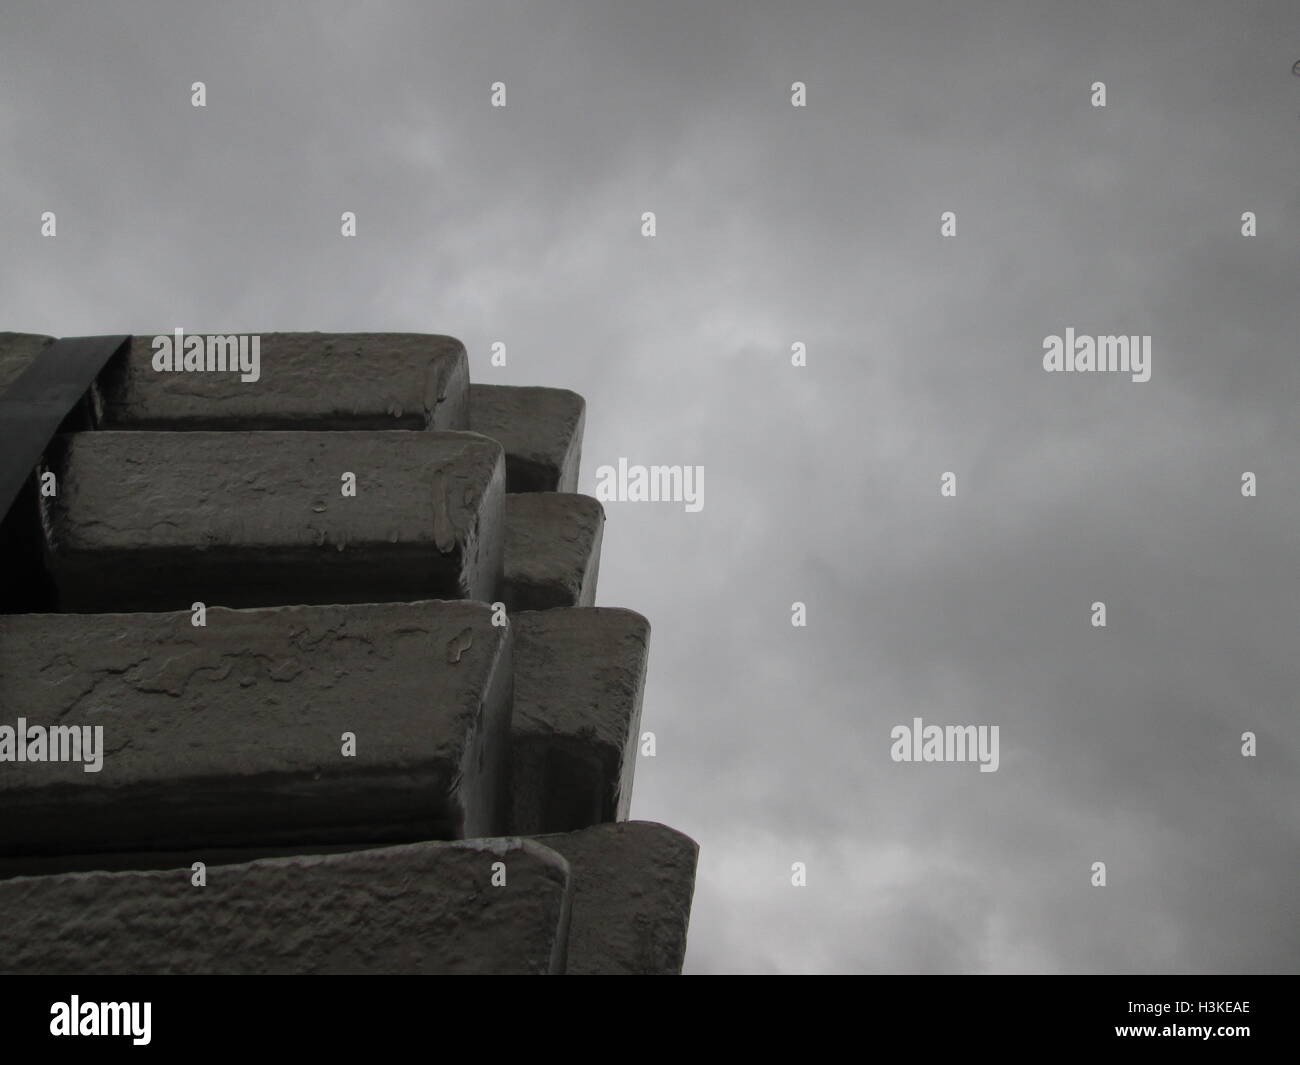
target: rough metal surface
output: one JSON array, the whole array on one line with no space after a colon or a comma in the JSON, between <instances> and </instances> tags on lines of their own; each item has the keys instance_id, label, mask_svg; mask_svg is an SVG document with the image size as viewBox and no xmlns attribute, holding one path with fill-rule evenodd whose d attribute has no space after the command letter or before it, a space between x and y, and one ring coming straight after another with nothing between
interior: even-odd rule
<instances>
[{"instance_id":1,"label":"rough metal surface","mask_svg":"<svg viewBox=\"0 0 1300 1065\"><path fill-rule=\"evenodd\" d=\"M61 436L47 454L46 467L58 474L59 494L41 502L48 564L63 610L168 610L198 602L237 606L461 598L493 601L500 586L503 544L504 461L500 444L472 433L364 431L356 432L90 432ZM356 498L342 496L343 473L356 474Z\"/></svg>"},{"instance_id":2,"label":"rough metal surface","mask_svg":"<svg viewBox=\"0 0 1300 1065\"><path fill-rule=\"evenodd\" d=\"M69 404L68 386L59 388L55 379L61 369L56 361L50 373L38 375L36 384L23 374L39 360L48 367L56 339L50 336L7 332L0 334L0 561L0 611L30 611L48 608L53 593L41 562L42 550L35 479L31 474L50 435L58 429L69 431L90 427L91 415L85 395ZM34 392L41 398L33 403Z\"/></svg>"},{"instance_id":3,"label":"rough metal surface","mask_svg":"<svg viewBox=\"0 0 1300 1065\"><path fill-rule=\"evenodd\" d=\"M170 870L189 867L193 861L201 859L208 867L238 864L269 858L349 852L394 845L391 841L383 843L352 842L348 843L279 844L272 846L204 847L185 850L118 851L79 853L0 855L0 880L20 876L45 876L73 872Z\"/></svg>"},{"instance_id":4,"label":"rough metal surface","mask_svg":"<svg viewBox=\"0 0 1300 1065\"><path fill-rule=\"evenodd\" d=\"M189 866L172 871L71 874L0 881L0 971L22 974L384 974L563 973L570 898L570 872L564 859L548 848L527 840L499 839L447 844L424 843L341 854L280 858L209 869L206 887L192 886ZM493 864L505 863L506 885L492 886Z\"/></svg>"},{"instance_id":5,"label":"rough metal surface","mask_svg":"<svg viewBox=\"0 0 1300 1065\"><path fill-rule=\"evenodd\" d=\"M538 841L562 854L569 862L574 880L567 969L568 974L679 974L685 953L698 850L698 844L683 834L658 823L632 821L600 825L573 833L538 837Z\"/></svg>"},{"instance_id":6,"label":"rough metal surface","mask_svg":"<svg viewBox=\"0 0 1300 1065\"><path fill-rule=\"evenodd\" d=\"M522 834L565 831L628 817L633 784L650 629L644 616L619 608L560 609L513 614L515 690L511 735L512 815L511 832Z\"/></svg>"},{"instance_id":7,"label":"rough metal surface","mask_svg":"<svg viewBox=\"0 0 1300 1065\"><path fill-rule=\"evenodd\" d=\"M508 492L575 492L577 488L582 438L585 418L585 400L573 391L550 388L471 384L469 392L470 428L500 441L506 450Z\"/></svg>"},{"instance_id":8,"label":"rough metal surface","mask_svg":"<svg viewBox=\"0 0 1300 1065\"><path fill-rule=\"evenodd\" d=\"M462 342L449 336L405 333L260 333L260 378L244 383L238 374L228 371L179 372L154 370L153 336L133 336L129 351L102 373L92 396L100 426L111 429L468 429L468 361Z\"/></svg>"},{"instance_id":9,"label":"rough metal surface","mask_svg":"<svg viewBox=\"0 0 1300 1065\"><path fill-rule=\"evenodd\" d=\"M104 726L101 771L87 774L82 763L6 761L0 767L0 854L65 853L447 838L496 835L504 830L511 671L509 627L493 626L490 606L465 601L241 610L209 609L206 628L192 627L189 614L19 615L0 618L0 725L61 726ZM355 758L342 755L344 731L356 735Z\"/></svg>"},{"instance_id":10,"label":"rough metal surface","mask_svg":"<svg viewBox=\"0 0 1300 1065\"><path fill-rule=\"evenodd\" d=\"M0 396L0 511L7 511L29 483L51 440L60 432L75 432L89 427L86 406L86 396L96 376L107 362L125 348L129 338L121 334L61 338L44 350Z\"/></svg>"},{"instance_id":11,"label":"rough metal surface","mask_svg":"<svg viewBox=\"0 0 1300 1065\"><path fill-rule=\"evenodd\" d=\"M592 606L595 600L604 518L603 506L590 496L563 493L508 494L505 505L504 600L510 611L536 610L568 606Z\"/></svg>"},{"instance_id":12,"label":"rough metal surface","mask_svg":"<svg viewBox=\"0 0 1300 1065\"><path fill-rule=\"evenodd\" d=\"M0 513L0 557L6 561L0 568L0 609L33 609L48 595L43 576L39 569L40 548L34 483L29 483L6 513ZM0 332L0 395L55 341L51 336L6 332Z\"/></svg>"},{"instance_id":13,"label":"rough metal surface","mask_svg":"<svg viewBox=\"0 0 1300 1065\"><path fill-rule=\"evenodd\" d=\"M55 338L50 336L9 332L0 332L0 394L4 393L29 365L33 362L54 342Z\"/></svg>"}]
</instances>

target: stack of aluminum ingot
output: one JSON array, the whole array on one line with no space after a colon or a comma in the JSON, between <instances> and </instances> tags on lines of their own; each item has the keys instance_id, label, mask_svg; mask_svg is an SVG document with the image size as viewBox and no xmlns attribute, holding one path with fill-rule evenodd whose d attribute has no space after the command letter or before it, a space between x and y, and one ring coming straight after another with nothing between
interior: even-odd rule
<instances>
[{"instance_id":1,"label":"stack of aluminum ingot","mask_svg":"<svg viewBox=\"0 0 1300 1065\"><path fill-rule=\"evenodd\" d=\"M633 611L593 606L604 513L598 501L575 493L584 413L582 397L557 389L470 385L464 346L450 337L414 334L262 334L257 376L202 364L160 369L156 338L137 336L97 377L78 413L53 440L0 530L0 875L0 971L37 973L677 972L682 964L695 870L696 844L662 825L628 821L650 626ZM50 337L0 333L0 394L53 344Z\"/></svg>"}]
</instances>

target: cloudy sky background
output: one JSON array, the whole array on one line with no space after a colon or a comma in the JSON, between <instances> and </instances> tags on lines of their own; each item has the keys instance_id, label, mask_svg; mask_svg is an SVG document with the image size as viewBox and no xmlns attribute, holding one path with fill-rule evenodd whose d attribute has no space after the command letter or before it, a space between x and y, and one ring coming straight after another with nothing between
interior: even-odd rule
<instances>
[{"instance_id":1,"label":"cloudy sky background","mask_svg":"<svg viewBox=\"0 0 1300 1065\"><path fill-rule=\"evenodd\" d=\"M632 816L671 823L702 844L687 972L1202 972L1300 969L1300 655L1300 299L1300 77L1300 21L1293 3L478 3L470 4L2 3L0 17L0 329L65 335L165 331L382 330L454 333L466 342L477 381L571 387L589 400L582 490L604 462L704 465L705 510L646 503L608 503L599 603L638 609L654 624L643 726L657 733L658 756L639 763ZM1043 373L1041 339L1065 330L1154 336L1153 380ZM891 763L889 730L912 719L1001 726L1001 769ZM958 498L940 499L940 473L958 473ZM489 108L489 84L507 83L508 108ZM39 236L44 210L58 212L58 239ZM1259 475L1259 498L1240 497L1242 471ZM939 238L943 210L957 212L958 237ZM789 106L793 80L807 82L809 107ZM1108 628L1089 626L1092 601L1108 604ZM1243 730L1259 735L1257 759L1239 755ZM343 210L358 213L358 237L339 236ZM509 344L508 368L488 364L495 340ZM189 106L193 81L207 82L208 108ZM658 237L640 236L641 212L657 212ZM807 603L808 628L790 626L792 601ZM1239 235L1244 210L1258 213L1259 236ZM1095 860L1108 863L1108 887L1089 886ZM808 367L790 366L792 342L808 344ZM1104 111L1088 104L1096 80L1109 89ZM793 861L807 863L808 886L790 885Z\"/></svg>"}]
</instances>

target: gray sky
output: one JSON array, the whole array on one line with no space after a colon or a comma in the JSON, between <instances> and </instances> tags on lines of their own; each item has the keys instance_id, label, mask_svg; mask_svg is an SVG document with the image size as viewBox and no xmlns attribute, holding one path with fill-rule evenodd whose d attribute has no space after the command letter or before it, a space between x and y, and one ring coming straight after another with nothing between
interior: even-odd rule
<instances>
[{"instance_id":1,"label":"gray sky","mask_svg":"<svg viewBox=\"0 0 1300 1065\"><path fill-rule=\"evenodd\" d=\"M1295 971L1300 965L1300 744L1299 331L1300 19L1293 3L870 3L80 4L5 0L0 12L0 328L60 335L167 331L380 330L454 333L466 342L477 381L571 387L589 400L582 490L604 462L704 465L706 506L608 503L599 603L636 608L654 625L643 726L657 733L658 755L639 763L632 816L668 822L702 844L687 972ZM1041 340L1072 325L1080 334L1151 334L1153 379L1044 373ZM889 730L912 720L1000 726L1001 768L892 763ZM957 472L958 498L940 499L939 476ZM505 81L509 106L489 108L489 85ZM488 365L494 340L508 343L508 368ZM807 82L808 108L789 106L793 80ZM339 236L342 211L358 213L358 237ZM1108 628L1089 625L1092 601L1107 602ZM1259 498L1241 498L1244 470L1259 475ZM1259 757L1240 757L1244 730L1258 733ZM790 626L793 600L808 604L808 628ZM957 212L958 236L938 236L944 210ZM640 236L641 212L657 212L658 236ZM207 109L190 107L193 81L207 83ZM808 344L808 367L790 366L792 342ZM58 213L56 240L38 231L45 210ZM1245 210L1257 212L1259 236L1240 236ZM793 861L807 862L807 887L790 885ZM1107 862L1107 887L1089 885L1096 860ZM1088 103L1100 79L1108 107Z\"/></svg>"}]
</instances>

